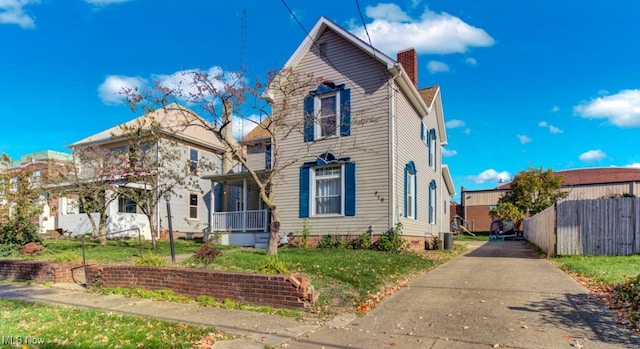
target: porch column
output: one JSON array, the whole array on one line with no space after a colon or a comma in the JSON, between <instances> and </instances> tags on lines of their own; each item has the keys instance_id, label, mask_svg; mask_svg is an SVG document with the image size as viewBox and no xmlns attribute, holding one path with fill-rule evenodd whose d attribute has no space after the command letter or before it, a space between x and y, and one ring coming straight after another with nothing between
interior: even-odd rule
<instances>
[{"instance_id":1,"label":"porch column","mask_svg":"<svg viewBox=\"0 0 640 349\"><path fill-rule=\"evenodd\" d=\"M218 183L216 182L211 182L210 199L210 204L209 225L209 233L211 234L217 229L214 229L214 225L215 223L214 219L215 211L215 190Z\"/></svg>"},{"instance_id":2,"label":"porch column","mask_svg":"<svg viewBox=\"0 0 640 349\"><path fill-rule=\"evenodd\" d=\"M247 182L246 178L243 179L242 198L242 210L243 222L243 226L242 228L243 232L246 232L247 222L247 209L246 211L247 205Z\"/></svg>"}]
</instances>

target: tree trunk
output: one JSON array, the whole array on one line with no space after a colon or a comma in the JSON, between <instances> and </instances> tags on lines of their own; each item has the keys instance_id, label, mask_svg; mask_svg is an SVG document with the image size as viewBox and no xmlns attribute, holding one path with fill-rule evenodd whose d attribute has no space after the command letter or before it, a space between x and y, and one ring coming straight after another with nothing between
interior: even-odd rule
<instances>
[{"instance_id":1,"label":"tree trunk","mask_svg":"<svg viewBox=\"0 0 640 349\"><path fill-rule=\"evenodd\" d=\"M104 246L107 244L106 227L108 216L103 214L100 214L99 230L98 239L100 243L100 245Z\"/></svg>"},{"instance_id":2,"label":"tree trunk","mask_svg":"<svg viewBox=\"0 0 640 349\"><path fill-rule=\"evenodd\" d=\"M271 222L269 232L269 241L267 251L267 255L270 256L277 255L280 227L280 215L278 210L276 206L272 206L269 211L271 215Z\"/></svg>"}]
</instances>

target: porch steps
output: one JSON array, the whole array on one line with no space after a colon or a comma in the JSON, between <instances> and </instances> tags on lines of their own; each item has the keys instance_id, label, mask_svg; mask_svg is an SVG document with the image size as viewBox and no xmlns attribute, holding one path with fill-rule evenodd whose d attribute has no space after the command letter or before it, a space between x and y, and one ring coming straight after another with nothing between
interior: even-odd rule
<instances>
[{"instance_id":1,"label":"porch steps","mask_svg":"<svg viewBox=\"0 0 640 349\"><path fill-rule=\"evenodd\" d=\"M267 233L256 233L254 237L254 248L258 248L265 249L268 247L269 238L269 234Z\"/></svg>"}]
</instances>

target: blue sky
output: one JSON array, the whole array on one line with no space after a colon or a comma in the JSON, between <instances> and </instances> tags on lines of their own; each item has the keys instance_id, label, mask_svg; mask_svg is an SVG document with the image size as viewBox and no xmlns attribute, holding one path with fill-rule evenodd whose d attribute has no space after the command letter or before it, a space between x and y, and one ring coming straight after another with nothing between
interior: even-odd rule
<instances>
[{"instance_id":1,"label":"blue sky","mask_svg":"<svg viewBox=\"0 0 640 349\"><path fill-rule=\"evenodd\" d=\"M636 23L640 2L616 0L603 1L421 0L379 1L332 0L318 1L285 0L305 29L309 31L321 15L354 32L364 36L358 4L373 44L394 59L398 50L414 46L419 54L419 87L441 85L448 140L443 159L450 167L456 188L485 189L496 187L500 178L507 179L529 166L558 170L590 167L631 166L640 168L640 27ZM199 1L195 0L0 0L0 119L2 123L0 151L12 157L47 149L67 151L66 146L87 136L137 116L130 111L114 93L122 86L147 86L157 80L169 81L183 70L238 71L246 61L249 78L281 67L306 35L281 0ZM246 9L246 55L243 55L242 18Z\"/></svg>"}]
</instances>

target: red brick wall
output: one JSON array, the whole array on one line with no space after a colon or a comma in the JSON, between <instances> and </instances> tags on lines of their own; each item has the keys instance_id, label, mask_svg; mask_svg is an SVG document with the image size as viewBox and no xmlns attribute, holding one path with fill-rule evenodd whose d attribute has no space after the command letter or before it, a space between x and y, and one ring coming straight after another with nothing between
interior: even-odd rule
<instances>
[{"instance_id":1,"label":"red brick wall","mask_svg":"<svg viewBox=\"0 0 640 349\"><path fill-rule=\"evenodd\" d=\"M70 262L60 263L41 261L9 260L0 260L0 279L23 281L34 281L38 283L51 282L57 283L68 282L74 282L74 276L82 281L82 267L81 263Z\"/></svg>"},{"instance_id":2,"label":"red brick wall","mask_svg":"<svg viewBox=\"0 0 640 349\"><path fill-rule=\"evenodd\" d=\"M486 232L490 231L490 227L492 220L489 214L491 207L490 205L483 205L481 206L467 206L466 208L465 227L471 231L480 232Z\"/></svg>"},{"instance_id":3,"label":"red brick wall","mask_svg":"<svg viewBox=\"0 0 640 349\"><path fill-rule=\"evenodd\" d=\"M195 298L199 296L210 296L219 301L226 299L237 301L244 301L257 305L292 308L303 308L313 304L317 296L310 284L308 276L302 275L296 275L237 273L208 270L191 269L174 267L153 267L118 265L109 265L105 266L91 266L87 268L87 286L97 286L109 288L118 287L138 287L146 289L171 289L177 294L189 296Z\"/></svg>"},{"instance_id":4,"label":"red brick wall","mask_svg":"<svg viewBox=\"0 0 640 349\"><path fill-rule=\"evenodd\" d=\"M402 66L409 76L409 77L417 89L418 83L418 75L417 54L414 48L410 49L404 50L397 53L397 60Z\"/></svg>"}]
</instances>

